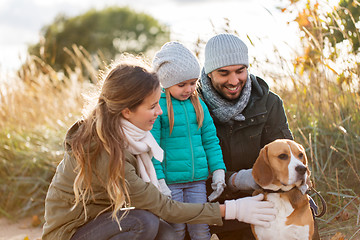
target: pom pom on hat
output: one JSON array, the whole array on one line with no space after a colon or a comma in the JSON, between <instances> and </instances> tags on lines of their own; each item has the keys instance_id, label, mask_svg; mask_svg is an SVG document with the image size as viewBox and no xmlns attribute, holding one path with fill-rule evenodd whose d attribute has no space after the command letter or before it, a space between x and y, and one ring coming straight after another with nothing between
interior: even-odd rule
<instances>
[{"instance_id":1,"label":"pom pom on hat","mask_svg":"<svg viewBox=\"0 0 360 240\"><path fill-rule=\"evenodd\" d=\"M248 49L245 43L238 37L232 34L220 34L211 38L207 43L205 47L205 58L204 69L206 74L207 74L217 69L225 66L236 65L242 65L249 66L248 55Z\"/></svg>"},{"instance_id":2,"label":"pom pom on hat","mask_svg":"<svg viewBox=\"0 0 360 240\"><path fill-rule=\"evenodd\" d=\"M155 71L163 88L168 88L172 86L187 80L193 79L197 79L200 74L200 65L196 57L192 52L179 42L172 41L167 43L163 45L161 49L156 53L152 63L154 71Z\"/></svg>"}]
</instances>

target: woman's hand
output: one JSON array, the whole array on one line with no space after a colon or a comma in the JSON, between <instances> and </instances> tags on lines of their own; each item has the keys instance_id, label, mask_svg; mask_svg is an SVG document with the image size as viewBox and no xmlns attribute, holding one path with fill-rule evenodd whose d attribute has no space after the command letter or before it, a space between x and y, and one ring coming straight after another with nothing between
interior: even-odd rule
<instances>
[{"instance_id":1,"label":"woman's hand","mask_svg":"<svg viewBox=\"0 0 360 240\"><path fill-rule=\"evenodd\" d=\"M228 220L236 219L243 222L255 225L266 227L270 227L270 221L273 221L275 219L276 211L272 202L266 201L262 201L264 197L263 193L255 196L242 198L235 200L229 200L225 201L225 219Z\"/></svg>"}]
</instances>

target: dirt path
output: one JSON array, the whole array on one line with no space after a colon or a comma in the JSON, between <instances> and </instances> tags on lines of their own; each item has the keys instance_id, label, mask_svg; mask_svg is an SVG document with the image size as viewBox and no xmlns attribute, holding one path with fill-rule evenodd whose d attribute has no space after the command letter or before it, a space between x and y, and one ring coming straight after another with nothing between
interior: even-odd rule
<instances>
[{"instance_id":1,"label":"dirt path","mask_svg":"<svg viewBox=\"0 0 360 240\"><path fill-rule=\"evenodd\" d=\"M10 221L4 218L0 218L0 240L40 240L41 238L42 229L41 226L35 227L32 226L32 219L30 218L23 219L19 221L15 222Z\"/></svg>"}]
</instances>

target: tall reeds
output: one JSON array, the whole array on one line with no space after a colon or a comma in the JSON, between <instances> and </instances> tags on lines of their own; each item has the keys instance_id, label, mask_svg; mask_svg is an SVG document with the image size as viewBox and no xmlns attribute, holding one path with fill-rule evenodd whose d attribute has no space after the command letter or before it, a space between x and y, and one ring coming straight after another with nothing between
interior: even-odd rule
<instances>
[{"instance_id":1,"label":"tall reeds","mask_svg":"<svg viewBox=\"0 0 360 240\"><path fill-rule=\"evenodd\" d=\"M280 95L284 103L290 127L296 141L302 144L306 149L315 189L320 192L327 202L328 208L326 215L317 219L322 239L360 239L360 108L359 84L360 66L359 53L355 53L343 43L343 47L329 54L329 43L322 31L318 31L319 26L330 26L331 20L341 21L335 13L330 14L314 10L315 5L309 5L307 28L300 25L302 49L294 53L292 59L285 59L275 45L273 54L264 60L253 59L250 70L263 74L263 78L271 83L271 90ZM0 193L0 215L14 218L31 213L41 213L47 188L54 173L55 167L62 157L63 152L62 143L66 130L80 115L84 100L81 93L90 89L96 81L98 69L103 69L104 63L100 57L89 56L84 49L75 46L70 50L66 50L73 58L77 66L73 69L65 68L66 72L56 72L37 58L30 57L18 72L18 76L10 82L5 80L5 76L1 76L0 101ZM247 36L254 48L260 41ZM221 30L238 34L229 23L225 24L230 30ZM317 203L321 206L319 199L315 194L311 194ZM198 47L205 42L199 38ZM202 50L196 49L197 54Z\"/></svg>"},{"instance_id":2,"label":"tall reeds","mask_svg":"<svg viewBox=\"0 0 360 240\"><path fill-rule=\"evenodd\" d=\"M74 69L67 68L65 72L56 72L39 58L30 55L15 77L9 79L5 76L1 76L0 83L0 193L0 214L13 219L33 213L42 215L44 199L49 184L57 164L61 160L63 153L62 143L67 129L80 117L84 100L81 93L92 89L93 85L90 80L94 81L98 70L88 63L95 60L88 55L84 49L74 46L72 50L67 50L77 62ZM103 62L99 60L97 66L102 66Z\"/></svg>"},{"instance_id":3,"label":"tall reeds","mask_svg":"<svg viewBox=\"0 0 360 240\"><path fill-rule=\"evenodd\" d=\"M315 186L327 202L328 210L326 215L318 219L322 239L360 239L360 106L360 90L359 86L360 72L360 50L354 51L353 45L359 46L360 38L351 39L345 29L341 25L334 25L334 23L345 23L339 11L350 12L342 7L329 7L327 1L305 1L298 4L305 3L298 13L296 20L299 26L299 38L302 48L296 51L291 59L286 59L281 56L275 45L272 58L275 62L268 59L264 61L273 65L270 69L277 69L281 66L281 71L262 71L267 78L273 81L272 90L282 97L288 118L289 124L296 141L300 142L306 149L312 174L312 180ZM337 31L343 33L344 41L334 46L332 32ZM263 63L254 61L253 67L260 69ZM312 195L322 210L320 200L314 193ZM289 1L289 8L295 5L298 1ZM360 10L360 5L355 3L356 8Z\"/></svg>"}]
</instances>

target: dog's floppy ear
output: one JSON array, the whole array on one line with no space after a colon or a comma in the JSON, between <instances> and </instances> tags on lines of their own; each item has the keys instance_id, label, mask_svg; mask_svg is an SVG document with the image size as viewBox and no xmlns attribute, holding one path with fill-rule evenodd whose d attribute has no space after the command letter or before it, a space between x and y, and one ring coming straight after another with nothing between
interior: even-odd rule
<instances>
[{"instance_id":1,"label":"dog's floppy ear","mask_svg":"<svg viewBox=\"0 0 360 240\"><path fill-rule=\"evenodd\" d=\"M267 146L263 147L265 148L262 148L257 159L253 165L252 174L256 183L261 186L261 187L266 186L272 183L274 176L272 170L271 166L270 168L267 152Z\"/></svg>"}]
</instances>

